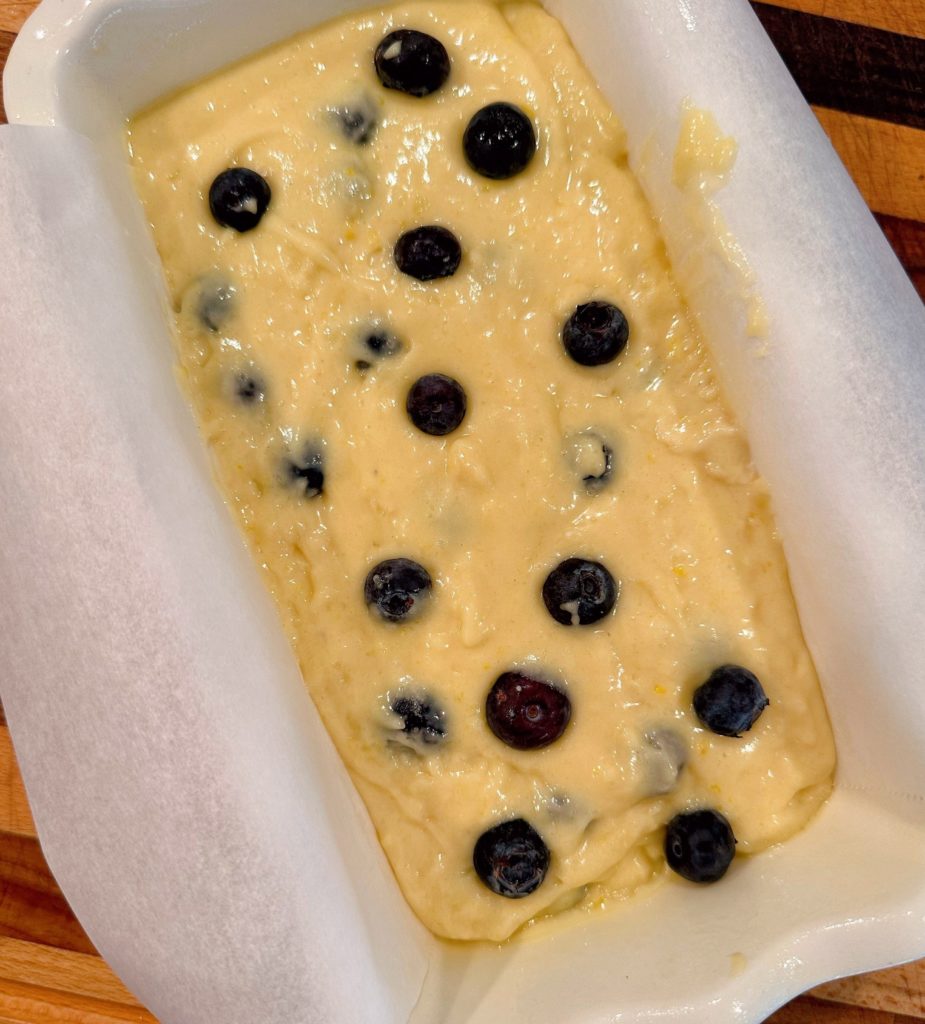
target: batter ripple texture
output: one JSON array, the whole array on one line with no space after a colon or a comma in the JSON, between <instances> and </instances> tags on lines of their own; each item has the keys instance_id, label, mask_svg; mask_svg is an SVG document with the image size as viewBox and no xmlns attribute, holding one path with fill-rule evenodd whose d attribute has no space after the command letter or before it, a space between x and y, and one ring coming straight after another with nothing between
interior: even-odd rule
<instances>
[{"instance_id":1,"label":"batter ripple texture","mask_svg":"<svg viewBox=\"0 0 925 1024\"><path fill-rule=\"evenodd\" d=\"M127 132L135 179L162 259L173 310L182 384L190 395L224 490L275 600L313 698L371 814L398 881L421 920L440 937L498 941L549 913L609 906L659 876L707 883L803 827L830 793L836 757L824 702L798 620L766 490L673 280L656 224L628 165L622 130L556 21L535 4L443 1L378 9L322 26L193 85L134 118Z\"/></svg>"}]
</instances>

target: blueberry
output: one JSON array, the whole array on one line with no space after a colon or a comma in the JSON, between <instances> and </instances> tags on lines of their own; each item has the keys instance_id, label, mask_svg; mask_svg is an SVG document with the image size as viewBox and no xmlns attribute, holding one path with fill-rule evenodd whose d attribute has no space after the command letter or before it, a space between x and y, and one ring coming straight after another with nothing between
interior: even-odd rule
<instances>
[{"instance_id":1,"label":"blueberry","mask_svg":"<svg viewBox=\"0 0 925 1024\"><path fill-rule=\"evenodd\" d=\"M488 694L485 708L488 725L497 738L515 749L528 750L545 747L556 741L565 731L571 717L571 705L568 696L558 688L546 682L515 672L506 672L499 677Z\"/></svg>"},{"instance_id":2,"label":"blueberry","mask_svg":"<svg viewBox=\"0 0 925 1024\"><path fill-rule=\"evenodd\" d=\"M196 314L203 325L213 333L217 333L235 312L236 290L230 283L216 276L209 275L202 280L196 305Z\"/></svg>"},{"instance_id":3,"label":"blueberry","mask_svg":"<svg viewBox=\"0 0 925 1024\"><path fill-rule=\"evenodd\" d=\"M255 374L247 373L238 373L235 378L234 385L235 396L244 404L254 404L264 401L266 393L266 387L262 379Z\"/></svg>"},{"instance_id":4,"label":"blueberry","mask_svg":"<svg viewBox=\"0 0 925 1024\"><path fill-rule=\"evenodd\" d=\"M589 492L595 493L604 489L612 479L614 467L614 453L610 445L595 431L589 430L573 436L566 442L566 456L571 467Z\"/></svg>"},{"instance_id":5,"label":"blueberry","mask_svg":"<svg viewBox=\"0 0 925 1024\"><path fill-rule=\"evenodd\" d=\"M543 587L543 600L551 616L562 625L590 625L602 619L614 609L618 598L618 587L612 575L602 564L584 559L574 557L565 560L548 575Z\"/></svg>"},{"instance_id":6,"label":"blueberry","mask_svg":"<svg viewBox=\"0 0 925 1024\"><path fill-rule=\"evenodd\" d=\"M445 436L456 430L464 420L467 410L467 400L465 391L457 381L442 374L429 374L416 381L409 391L406 403L406 410L414 425L424 433L434 436Z\"/></svg>"},{"instance_id":7,"label":"blueberry","mask_svg":"<svg viewBox=\"0 0 925 1024\"><path fill-rule=\"evenodd\" d=\"M407 558L397 558L384 561L370 571L365 581L364 594L367 605L375 609L382 618L390 622L401 622L409 620L418 615L432 588L432 581L428 572L419 564Z\"/></svg>"},{"instance_id":8,"label":"blueberry","mask_svg":"<svg viewBox=\"0 0 925 1024\"><path fill-rule=\"evenodd\" d=\"M378 125L377 112L371 103L362 102L337 109L335 112L341 131L345 138L357 145L364 146L370 144Z\"/></svg>"},{"instance_id":9,"label":"blueberry","mask_svg":"<svg viewBox=\"0 0 925 1024\"><path fill-rule=\"evenodd\" d=\"M645 760L648 770L648 790L655 795L664 795L674 790L687 761L688 755L687 747L682 737L671 728L659 728L651 730L645 734Z\"/></svg>"},{"instance_id":10,"label":"blueberry","mask_svg":"<svg viewBox=\"0 0 925 1024\"><path fill-rule=\"evenodd\" d=\"M716 811L707 809L678 814L667 825L665 841L665 852L667 863L671 869L689 881L701 883L716 882L724 876L734 858L736 841L731 826L725 817Z\"/></svg>"},{"instance_id":11,"label":"blueberry","mask_svg":"<svg viewBox=\"0 0 925 1024\"><path fill-rule=\"evenodd\" d=\"M481 109L471 119L464 133L463 142L464 151L469 165L482 176L497 180L510 178L522 172L529 164L537 151L537 141L532 121L521 109L509 103L495 102Z\"/></svg>"},{"instance_id":12,"label":"blueberry","mask_svg":"<svg viewBox=\"0 0 925 1024\"><path fill-rule=\"evenodd\" d=\"M271 198L271 187L260 174L248 168L236 167L224 171L216 177L209 190L209 204L213 216L218 223L242 233L252 230L259 224L269 205Z\"/></svg>"},{"instance_id":13,"label":"blueberry","mask_svg":"<svg viewBox=\"0 0 925 1024\"><path fill-rule=\"evenodd\" d=\"M402 737L413 745L435 745L442 742L446 735L446 713L430 695L402 695L393 700L391 706L392 710L402 721Z\"/></svg>"},{"instance_id":14,"label":"blueberry","mask_svg":"<svg viewBox=\"0 0 925 1024\"><path fill-rule=\"evenodd\" d=\"M450 72L450 58L444 45L431 35L412 29L398 29L385 36L376 49L374 60L376 72L383 86L420 98L424 97L440 89L448 79Z\"/></svg>"},{"instance_id":15,"label":"blueberry","mask_svg":"<svg viewBox=\"0 0 925 1024\"><path fill-rule=\"evenodd\" d=\"M752 727L770 703L757 677L749 671L739 666L725 665L714 670L708 679L694 693L693 706L699 720L706 728L717 734L729 737L738 737Z\"/></svg>"},{"instance_id":16,"label":"blueberry","mask_svg":"<svg viewBox=\"0 0 925 1024\"><path fill-rule=\"evenodd\" d=\"M307 446L301 458L297 459L289 457L285 460L284 468L287 481L298 487L306 498L315 498L323 495L325 482L325 459L320 446Z\"/></svg>"},{"instance_id":17,"label":"blueberry","mask_svg":"<svg viewBox=\"0 0 925 1024\"><path fill-rule=\"evenodd\" d=\"M355 361L355 368L362 373L368 371L377 361L396 357L402 350L403 346L401 340L389 331L382 329L371 330L363 336L360 345L363 356Z\"/></svg>"},{"instance_id":18,"label":"blueberry","mask_svg":"<svg viewBox=\"0 0 925 1024\"><path fill-rule=\"evenodd\" d=\"M481 835L474 847L473 863L477 876L492 892L505 897L514 899L526 897L535 891L544 881L550 862L550 852L542 838L530 824L522 819L513 819L495 826Z\"/></svg>"},{"instance_id":19,"label":"blueberry","mask_svg":"<svg viewBox=\"0 0 925 1024\"><path fill-rule=\"evenodd\" d=\"M578 364L591 367L610 363L625 350L629 336L629 326L625 316L619 308L607 302L595 301L583 305L579 305L564 325L562 338L567 354Z\"/></svg>"},{"instance_id":20,"label":"blueberry","mask_svg":"<svg viewBox=\"0 0 925 1024\"><path fill-rule=\"evenodd\" d=\"M391 357L399 353L402 347L400 340L385 330L376 330L366 335L363 344L369 352L378 357Z\"/></svg>"},{"instance_id":21,"label":"blueberry","mask_svg":"<svg viewBox=\"0 0 925 1024\"><path fill-rule=\"evenodd\" d=\"M454 276L459 267L462 256L461 244L452 232L440 226L430 225L410 230L399 238L394 249L394 258L400 272L423 282Z\"/></svg>"}]
</instances>

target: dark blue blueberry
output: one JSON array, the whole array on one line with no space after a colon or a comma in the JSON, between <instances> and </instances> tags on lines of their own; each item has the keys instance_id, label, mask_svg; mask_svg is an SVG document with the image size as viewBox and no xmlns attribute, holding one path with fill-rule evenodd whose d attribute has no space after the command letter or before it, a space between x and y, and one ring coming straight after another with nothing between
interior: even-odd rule
<instances>
[{"instance_id":1,"label":"dark blue blueberry","mask_svg":"<svg viewBox=\"0 0 925 1024\"><path fill-rule=\"evenodd\" d=\"M614 609L618 598L618 587L612 575L602 564L580 558L568 558L549 574L543 586L543 600L550 615L558 622L564 625L591 625L602 619Z\"/></svg>"},{"instance_id":2,"label":"dark blue blueberry","mask_svg":"<svg viewBox=\"0 0 925 1024\"><path fill-rule=\"evenodd\" d=\"M391 32L382 39L375 52L374 63L379 80L386 88L397 90L418 98L424 97L440 89L450 76L450 58L444 45L431 35L412 29L399 29Z\"/></svg>"},{"instance_id":3,"label":"dark blue blueberry","mask_svg":"<svg viewBox=\"0 0 925 1024\"><path fill-rule=\"evenodd\" d=\"M408 558L394 558L382 562L370 571L365 581L364 594L367 605L375 610L386 621L397 623L407 621L418 615L432 590L432 580L426 568Z\"/></svg>"},{"instance_id":4,"label":"dark blue blueberry","mask_svg":"<svg viewBox=\"0 0 925 1024\"><path fill-rule=\"evenodd\" d=\"M617 358L625 350L629 336L629 326L625 316L619 308L607 302L594 301L577 307L564 325L562 339L566 351L572 360L581 365L590 367L606 364Z\"/></svg>"},{"instance_id":5,"label":"dark blue blueberry","mask_svg":"<svg viewBox=\"0 0 925 1024\"><path fill-rule=\"evenodd\" d=\"M219 278L209 275L202 281L196 306L196 313L201 323L209 330L216 334L234 314L236 302L236 289L229 283Z\"/></svg>"},{"instance_id":6,"label":"dark blue blueberry","mask_svg":"<svg viewBox=\"0 0 925 1024\"><path fill-rule=\"evenodd\" d=\"M393 700L391 707L394 713L403 720L402 735L414 745L434 745L443 742L446 736L446 713L431 695L402 695Z\"/></svg>"},{"instance_id":7,"label":"dark blue blueberry","mask_svg":"<svg viewBox=\"0 0 925 1024\"><path fill-rule=\"evenodd\" d=\"M738 737L752 727L770 703L757 677L749 671L739 666L725 665L713 671L709 678L694 693L693 706L698 718L706 728L717 734L730 737Z\"/></svg>"},{"instance_id":8,"label":"dark blue blueberry","mask_svg":"<svg viewBox=\"0 0 925 1024\"><path fill-rule=\"evenodd\" d=\"M464 420L467 410L467 399L464 389L456 380L442 374L429 374L417 380L410 390L407 398L406 407L407 412L414 425L424 433L434 436L445 436L456 430Z\"/></svg>"},{"instance_id":9,"label":"dark blue blueberry","mask_svg":"<svg viewBox=\"0 0 925 1024\"><path fill-rule=\"evenodd\" d=\"M734 859L736 840L728 820L718 812L707 809L678 814L668 823L665 840L665 852L667 863L671 869L689 881L700 883L711 883L720 880L725 874Z\"/></svg>"},{"instance_id":10,"label":"dark blue blueberry","mask_svg":"<svg viewBox=\"0 0 925 1024\"><path fill-rule=\"evenodd\" d=\"M532 121L521 109L509 103L495 102L481 109L473 117L466 128L463 139L464 152L471 167L482 176L497 180L510 178L522 172L529 164L537 151L537 141Z\"/></svg>"},{"instance_id":11,"label":"dark blue blueberry","mask_svg":"<svg viewBox=\"0 0 925 1024\"><path fill-rule=\"evenodd\" d=\"M372 140L378 125L377 113L372 103L362 101L355 104L341 108L336 111L337 119L343 135L350 141L361 146L368 145Z\"/></svg>"},{"instance_id":12,"label":"dark blue blueberry","mask_svg":"<svg viewBox=\"0 0 925 1024\"><path fill-rule=\"evenodd\" d=\"M603 490L612 479L614 467L614 453L610 445L596 432L589 430L573 436L567 441L566 452L569 463L588 491L594 493Z\"/></svg>"},{"instance_id":13,"label":"dark blue blueberry","mask_svg":"<svg viewBox=\"0 0 925 1024\"><path fill-rule=\"evenodd\" d=\"M460 242L452 232L438 225L429 225L413 229L403 234L397 241L394 251L395 262L401 272L423 282L454 276L459 267L462 255Z\"/></svg>"},{"instance_id":14,"label":"dark blue blueberry","mask_svg":"<svg viewBox=\"0 0 925 1024\"><path fill-rule=\"evenodd\" d=\"M252 373L240 373L236 375L234 385L235 395L242 403L250 405L264 401L266 393L266 386L260 377Z\"/></svg>"},{"instance_id":15,"label":"dark blue blueberry","mask_svg":"<svg viewBox=\"0 0 925 1024\"><path fill-rule=\"evenodd\" d=\"M491 731L503 742L516 749L527 750L545 747L556 741L565 731L571 716L571 705L568 696L563 691L548 683L517 672L506 672L499 677L488 694L486 702L486 718Z\"/></svg>"},{"instance_id":16,"label":"dark blue blueberry","mask_svg":"<svg viewBox=\"0 0 925 1024\"><path fill-rule=\"evenodd\" d=\"M209 190L209 204L213 216L218 223L243 233L256 228L268 208L271 198L271 190L267 181L257 172L247 168L235 167L224 171L216 177Z\"/></svg>"},{"instance_id":17,"label":"dark blue blueberry","mask_svg":"<svg viewBox=\"0 0 925 1024\"><path fill-rule=\"evenodd\" d=\"M323 452L319 446L308 446L304 451L301 458L297 459L289 456L285 461L285 471L288 482L298 487L306 498L315 498L323 495L325 482L325 461Z\"/></svg>"},{"instance_id":18,"label":"dark blue blueberry","mask_svg":"<svg viewBox=\"0 0 925 1024\"><path fill-rule=\"evenodd\" d=\"M522 819L514 819L495 826L481 835L474 847L473 864L479 879L494 893L512 899L523 898L534 892L544 881L550 862L550 852L540 835L528 822Z\"/></svg>"}]
</instances>

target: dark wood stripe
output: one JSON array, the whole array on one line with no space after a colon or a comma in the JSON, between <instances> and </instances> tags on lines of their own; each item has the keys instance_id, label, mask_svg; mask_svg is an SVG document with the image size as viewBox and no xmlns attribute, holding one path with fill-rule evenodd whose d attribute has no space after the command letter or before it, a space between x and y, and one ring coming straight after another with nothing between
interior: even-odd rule
<instances>
[{"instance_id":1,"label":"dark wood stripe","mask_svg":"<svg viewBox=\"0 0 925 1024\"><path fill-rule=\"evenodd\" d=\"M875 214L878 222L923 300L925 302L925 223L900 218L883 214Z\"/></svg>"},{"instance_id":2,"label":"dark wood stripe","mask_svg":"<svg viewBox=\"0 0 925 1024\"><path fill-rule=\"evenodd\" d=\"M925 40L830 18L785 9L765 3L753 2L754 9L804 95L810 103L846 112L895 122L917 128L925 128Z\"/></svg>"},{"instance_id":3,"label":"dark wood stripe","mask_svg":"<svg viewBox=\"0 0 925 1024\"><path fill-rule=\"evenodd\" d=\"M3 102L2 79L2 71L5 65L10 49L15 38L15 34L5 31L0 31L0 124L8 123Z\"/></svg>"},{"instance_id":4,"label":"dark wood stripe","mask_svg":"<svg viewBox=\"0 0 925 1024\"><path fill-rule=\"evenodd\" d=\"M0 935L82 953L95 954L95 949L73 914L50 872L37 840L7 833L0 833Z\"/></svg>"}]
</instances>

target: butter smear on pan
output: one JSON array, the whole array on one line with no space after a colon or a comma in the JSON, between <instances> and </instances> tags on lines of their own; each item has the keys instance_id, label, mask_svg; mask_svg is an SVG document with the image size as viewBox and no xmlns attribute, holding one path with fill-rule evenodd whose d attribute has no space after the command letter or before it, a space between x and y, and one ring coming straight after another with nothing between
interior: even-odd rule
<instances>
[{"instance_id":1,"label":"butter smear on pan","mask_svg":"<svg viewBox=\"0 0 925 1024\"><path fill-rule=\"evenodd\" d=\"M135 179L162 258L172 305L182 383L191 398L224 491L276 603L314 700L363 798L407 901L435 934L456 939L504 940L527 921L571 908L598 910L660 875L678 884L717 882L738 860L786 839L805 825L831 792L835 755L825 705L795 610L767 491L672 277L656 224L627 163L623 133L560 27L537 4L444 1L379 9L325 25L200 82L135 117L127 133Z\"/></svg>"}]
</instances>

